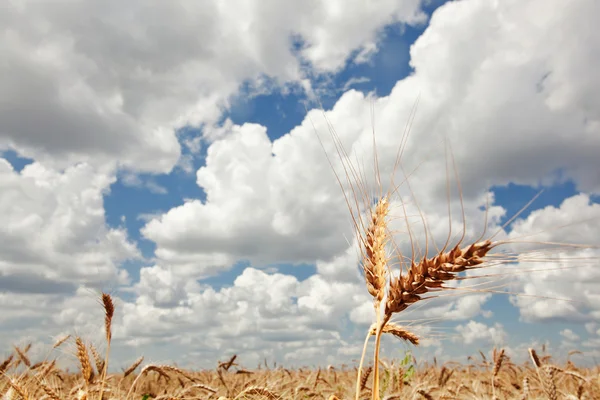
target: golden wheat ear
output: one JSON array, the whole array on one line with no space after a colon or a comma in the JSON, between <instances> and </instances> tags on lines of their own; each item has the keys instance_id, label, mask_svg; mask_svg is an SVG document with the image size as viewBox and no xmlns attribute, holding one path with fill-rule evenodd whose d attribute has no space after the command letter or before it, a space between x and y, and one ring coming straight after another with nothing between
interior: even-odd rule
<instances>
[{"instance_id":1,"label":"golden wheat ear","mask_svg":"<svg viewBox=\"0 0 600 400\"><path fill-rule=\"evenodd\" d=\"M550 400L558 400L557 390L554 378L556 371L552 366L543 365L534 349L530 348L529 351L532 360L534 364L544 391Z\"/></svg>"},{"instance_id":2,"label":"golden wheat ear","mask_svg":"<svg viewBox=\"0 0 600 400\"><path fill-rule=\"evenodd\" d=\"M76 348L76 356L80 363L80 370L86 386L92 383L95 376L90 359L87 348L81 337L77 336L75 340Z\"/></svg>"},{"instance_id":3,"label":"golden wheat ear","mask_svg":"<svg viewBox=\"0 0 600 400\"><path fill-rule=\"evenodd\" d=\"M106 382L108 369L111 344L112 340L112 323L115 311L115 305L112 297L109 293L102 292L100 296L100 300L104 310L104 323L106 344L106 353L104 359L102 359L97 352L94 352L94 348L92 346L92 350L100 378L99 400L103 400L105 383Z\"/></svg>"},{"instance_id":4,"label":"golden wheat ear","mask_svg":"<svg viewBox=\"0 0 600 400\"><path fill-rule=\"evenodd\" d=\"M140 366L144 359L143 355L142 357L140 357L129 366L128 368L124 369L123 374L123 378L125 378L132 373Z\"/></svg>"}]
</instances>

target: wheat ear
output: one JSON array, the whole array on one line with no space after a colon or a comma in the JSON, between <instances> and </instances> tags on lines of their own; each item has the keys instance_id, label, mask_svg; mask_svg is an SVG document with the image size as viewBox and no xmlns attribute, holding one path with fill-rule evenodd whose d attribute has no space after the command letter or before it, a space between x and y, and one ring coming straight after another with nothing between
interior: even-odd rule
<instances>
[{"instance_id":1,"label":"wheat ear","mask_svg":"<svg viewBox=\"0 0 600 400\"><path fill-rule=\"evenodd\" d=\"M141 356L135 361L126 369L124 370L123 377L124 378L126 377L135 371L143 361L145 357Z\"/></svg>"},{"instance_id":2,"label":"wheat ear","mask_svg":"<svg viewBox=\"0 0 600 400\"><path fill-rule=\"evenodd\" d=\"M438 255L431 258L424 257L419 263L412 262L406 273L396 277L392 277L389 281L387 299L386 299L383 319L381 319L378 306L376 306L377 318L377 325L374 362L373 385L372 400L378 399L379 377L378 373L379 351L382 330L386 327L393 314L405 310L411 304L423 299L422 295L444 289L443 282L456 279L457 274L466 270L476 268L484 262L482 258L496 245L492 241L486 240L461 248L459 243L452 249L446 252L441 251ZM369 291L377 300L373 293L378 294L373 285L369 286L369 275L365 274ZM377 220L375 216L368 230L367 239ZM379 240L385 245L387 238ZM385 260L385 265L388 265L384 255L380 260ZM406 336L408 331L403 331Z\"/></svg>"},{"instance_id":3,"label":"wheat ear","mask_svg":"<svg viewBox=\"0 0 600 400\"><path fill-rule=\"evenodd\" d=\"M27 350L21 350L18 346L14 346L15 351L19 357L20 361L22 361L29 369L31 366L31 362L27 355L26 354Z\"/></svg>"},{"instance_id":4,"label":"wheat ear","mask_svg":"<svg viewBox=\"0 0 600 400\"><path fill-rule=\"evenodd\" d=\"M556 386L554 381L554 377L556 369L546 365L542 364L535 350L530 347L529 352L532 360L535 366L542 385L544 391L550 400L558 400Z\"/></svg>"},{"instance_id":5,"label":"wheat ear","mask_svg":"<svg viewBox=\"0 0 600 400\"><path fill-rule=\"evenodd\" d=\"M373 391L376 391L376 382L378 382L378 372L379 346L381 333L379 328L381 325L381 305L385 292L387 267L389 259L386 252L386 246L389 240L389 233L387 229L387 218L389 211L389 203L387 197L382 197L377 203L371 213L370 223L367 227L365 236L361 238L363 258L362 265L366 283L367 289L373 298L376 317L376 325L377 329L375 334L376 338L374 367L373 377L374 381ZM368 339L371 335L369 330L365 344L357 376L355 398L358 400L360 392L360 380L366 347Z\"/></svg>"},{"instance_id":6,"label":"wheat ear","mask_svg":"<svg viewBox=\"0 0 600 400\"><path fill-rule=\"evenodd\" d=\"M252 386L245 389L237 395L234 399L235 400L241 399L248 395L257 395L263 398L272 399L279 399L282 397L272 391L268 389L263 387Z\"/></svg>"},{"instance_id":7,"label":"wheat ear","mask_svg":"<svg viewBox=\"0 0 600 400\"><path fill-rule=\"evenodd\" d=\"M68 334L60 338L54 343L53 348L54 349L58 348L59 347L67 341L71 336L72 335Z\"/></svg>"},{"instance_id":8,"label":"wheat ear","mask_svg":"<svg viewBox=\"0 0 600 400\"><path fill-rule=\"evenodd\" d=\"M494 361L494 366L492 372L492 393L494 398L496 398L496 390L495 379L497 376L502 366L505 356L505 351L506 350L502 349L498 353L494 347L493 355Z\"/></svg>"},{"instance_id":9,"label":"wheat ear","mask_svg":"<svg viewBox=\"0 0 600 400\"><path fill-rule=\"evenodd\" d=\"M431 258L424 258L418 263L412 262L407 272L390 280L388 295L385 306L384 319L389 319L395 313L405 310L409 305L422 299L423 294L444 289L443 282L456 279L458 273L475 268L484 262L483 258L497 244L487 240L461 248L458 243L452 250L437 255Z\"/></svg>"},{"instance_id":10,"label":"wheat ear","mask_svg":"<svg viewBox=\"0 0 600 400\"><path fill-rule=\"evenodd\" d=\"M15 381L9 377L7 377L8 379L8 383L10 387L9 392L12 390L14 394L15 393L19 396L20 396L22 400L28 400L32 397L30 397L28 392L25 387L20 384L19 382ZM5 397L9 398L7 399L12 399L13 397L14 396L10 395Z\"/></svg>"},{"instance_id":11,"label":"wheat ear","mask_svg":"<svg viewBox=\"0 0 600 400\"><path fill-rule=\"evenodd\" d=\"M94 374L87 349L82 339L78 335L75 340L77 350L76 355L80 363L81 372L85 382L86 390L87 391L88 386L92 381L94 377Z\"/></svg>"},{"instance_id":12,"label":"wheat ear","mask_svg":"<svg viewBox=\"0 0 600 400\"><path fill-rule=\"evenodd\" d=\"M110 353L110 349L112 338L112 321L114 314L115 309L113 300L109 293L101 293L101 299L105 313L105 335L107 343L106 354L104 361L102 364L102 371L98 373L101 375L101 381L99 395L99 400L102 400L108 366L108 362Z\"/></svg>"}]
</instances>

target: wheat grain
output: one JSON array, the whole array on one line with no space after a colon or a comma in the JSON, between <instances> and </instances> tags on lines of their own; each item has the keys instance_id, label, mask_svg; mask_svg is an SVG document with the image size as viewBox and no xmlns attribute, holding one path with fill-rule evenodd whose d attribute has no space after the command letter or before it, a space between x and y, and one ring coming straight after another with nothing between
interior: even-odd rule
<instances>
[{"instance_id":1,"label":"wheat grain","mask_svg":"<svg viewBox=\"0 0 600 400\"><path fill-rule=\"evenodd\" d=\"M208 391L212 393L217 393L217 390L209 386L205 385L201 383L196 384L192 385L193 388L197 388Z\"/></svg>"},{"instance_id":2,"label":"wheat grain","mask_svg":"<svg viewBox=\"0 0 600 400\"><path fill-rule=\"evenodd\" d=\"M273 399L280 399L280 396L274 392L264 387L259 387L253 386L245 389L237 395L234 399L235 400L242 398L248 395L258 395L264 398Z\"/></svg>"},{"instance_id":3,"label":"wheat grain","mask_svg":"<svg viewBox=\"0 0 600 400\"><path fill-rule=\"evenodd\" d=\"M114 304L112 298L109 294L102 292L101 297L102 302L105 312L105 330L106 338L107 342L110 342L112 337L112 332L111 327L115 309Z\"/></svg>"},{"instance_id":4,"label":"wheat grain","mask_svg":"<svg viewBox=\"0 0 600 400\"><path fill-rule=\"evenodd\" d=\"M389 210L389 204L387 198L383 197L377 203L371 216L371 220L363 241L364 250L363 269L365 276L368 291L373 297L376 304L380 303L384 296L388 258L386 254L386 246L389 240L389 235L387 231L387 217Z\"/></svg>"},{"instance_id":5,"label":"wheat grain","mask_svg":"<svg viewBox=\"0 0 600 400\"><path fill-rule=\"evenodd\" d=\"M94 373L89 357L86 346L81 338L78 335L75 340L77 351L76 356L80 362L81 372L84 379L86 385L91 383L94 377Z\"/></svg>"},{"instance_id":6,"label":"wheat grain","mask_svg":"<svg viewBox=\"0 0 600 400\"><path fill-rule=\"evenodd\" d=\"M3 374L8 368L12 361L14 357L11 353L0 365L0 374Z\"/></svg>"},{"instance_id":7,"label":"wheat grain","mask_svg":"<svg viewBox=\"0 0 600 400\"><path fill-rule=\"evenodd\" d=\"M92 354L96 368L97 374L101 375L104 369L104 365L105 361L102 358L93 344L90 344L90 350Z\"/></svg>"},{"instance_id":8,"label":"wheat grain","mask_svg":"<svg viewBox=\"0 0 600 400\"><path fill-rule=\"evenodd\" d=\"M498 352L494 348L493 354L494 364L492 372L492 386L493 396L496 397L496 388L495 379L499 372L501 367L504 360L505 355L504 357L505 350L503 349L502 348L500 352Z\"/></svg>"},{"instance_id":9,"label":"wheat grain","mask_svg":"<svg viewBox=\"0 0 600 400\"><path fill-rule=\"evenodd\" d=\"M137 369L144 359L143 355L142 357L140 357L129 366L128 368L124 370L123 374L123 378L127 377L129 375Z\"/></svg>"},{"instance_id":10,"label":"wheat grain","mask_svg":"<svg viewBox=\"0 0 600 400\"><path fill-rule=\"evenodd\" d=\"M396 337L403 340L407 341L415 345L419 345L419 337L409 331L394 323L389 322L382 328L381 332L382 334L387 333L391 334ZM369 332L371 336L376 335L377 330L377 326L375 324L371 325Z\"/></svg>"},{"instance_id":11,"label":"wheat grain","mask_svg":"<svg viewBox=\"0 0 600 400\"><path fill-rule=\"evenodd\" d=\"M218 368L222 368L226 371L228 371L231 366L235 365L235 363L234 362L237 357L237 355L235 353L229 360L225 362L221 362L218 364Z\"/></svg>"},{"instance_id":12,"label":"wheat grain","mask_svg":"<svg viewBox=\"0 0 600 400\"><path fill-rule=\"evenodd\" d=\"M61 400L58 394L51 388L47 385L41 381L40 386L42 389L51 400Z\"/></svg>"},{"instance_id":13,"label":"wheat grain","mask_svg":"<svg viewBox=\"0 0 600 400\"><path fill-rule=\"evenodd\" d=\"M66 335L60 338L54 343L53 348L55 349L59 347L68 340L71 336L70 333L69 335Z\"/></svg>"},{"instance_id":14,"label":"wheat grain","mask_svg":"<svg viewBox=\"0 0 600 400\"><path fill-rule=\"evenodd\" d=\"M46 364L41 370L38 374L38 378L41 379L43 379L53 371L56 365L56 360L54 360L51 362Z\"/></svg>"},{"instance_id":15,"label":"wheat grain","mask_svg":"<svg viewBox=\"0 0 600 400\"><path fill-rule=\"evenodd\" d=\"M365 390L367 382L369 377L372 372L372 368L371 366L366 369L361 377L360 382L359 392Z\"/></svg>"},{"instance_id":16,"label":"wheat grain","mask_svg":"<svg viewBox=\"0 0 600 400\"><path fill-rule=\"evenodd\" d=\"M407 272L391 279L389 285L388 297L385 304L385 318L389 319L393 314L405 310L409 305L422 299L422 295L429 292L444 289L443 282L455 279L457 273L479 267L487 253L496 245L492 241L486 240L461 248L458 244L451 250L431 258L424 258L418 263L412 262Z\"/></svg>"},{"instance_id":17,"label":"wheat grain","mask_svg":"<svg viewBox=\"0 0 600 400\"><path fill-rule=\"evenodd\" d=\"M18 396L23 400L29 400L30 398L29 394L25 387L18 382L10 378L8 378L8 383L10 387L13 391L11 396L7 396L10 400L14 400L13 399L17 400Z\"/></svg>"},{"instance_id":18,"label":"wheat grain","mask_svg":"<svg viewBox=\"0 0 600 400\"><path fill-rule=\"evenodd\" d=\"M20 361L22 361L29 369L31 366L31 362L29 358L27 357L26 352L28 351L29 347L25 350L21 350L18 346L14 346L15 351L19 357Z\"/></svg>"}]
</instances>

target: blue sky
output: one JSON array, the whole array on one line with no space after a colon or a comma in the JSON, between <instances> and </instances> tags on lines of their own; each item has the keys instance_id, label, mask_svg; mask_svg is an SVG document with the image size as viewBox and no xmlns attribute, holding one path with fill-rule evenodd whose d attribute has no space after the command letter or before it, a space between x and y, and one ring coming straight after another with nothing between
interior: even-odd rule
<instances>
[{"instance_id":1,"label":"blue sky","mask_svg":"<svg viewBox=\"0 0 600 400\"><path fill-rule=\"evenodd\" d=\"M446 3L412 1L402 5L388 1L378 9L335 5L317 10L289 1L296 15L279 6L249 2L246 9L198 9L188 13L177 1L165 9L151 9L145 19L131 18L137 6L110 7L83 27L73 23L68 9L49 16L41 5L9 10L9 18L21 41L7 41L10 57L2 76L11 76L0 112L0 148L11 169L3 168L0 208L5 216L0 273L15 286L2 285L0 310L19 309L34 321L26 329L15 311L6 314L1 342L7 349L16 336L44 344L53 336L74 330L94 336L95 317L85 309L99 289L110 290L120 300L115 349L123 349L118 363L145 353L153 359L193 364L198 356L209 364L226 353L238 353L249 365L266 357L289 365L342 363L355 358L371 316L370 301L358 271L348 211L311 123L335 159L324 115L368 176L371 171L370 106L375 110L379 161L385 174L389 170L416 97L420 99L402 165L411 172L411 193L405 184L399 193L413 216L419 210L427 217L430 237L440 244L447 235L446 167L443 138L449 141L464 194L462 205L452 170L450 203L455 235L463 224L460 215L463 206L470 241L484 228L486 197L492 199L487 230L495 232L543 188L536 201L496 238L593 244L600 210L597 152L600 148L600 120L592 87L600 88L594 72L600 61L589 56L600 44L586 24L597 5L592 1L544 8L540 26L532 27L525 16L537 9L537 1L499 4L466 0ZM550 250L559 260L523 259L515 268L547 269L539 273L508 274L502 289L528 296L476 294L435 299L401 317L418 321L416 329L428 340L416 353L423 358L464 358L473 345L486 350L503 345L514 358L525 357L527 346L549 342L559 357L575 347L600 356L600 315L594 283L600 282L597 250L566 250L556 245ZM64 293L35 295L47 307L40 311L21 297L22 287L68 287ZM50 27L47 46L37 37L42 21ZM408 221L419 240L424 240L419 218ZM406 234L395 239L406 255L411 250ZM79 30L72 47L59 39ZM506 251L523 251L517 244L506 244ZM554 38L559 42L552 53L546 44ZM179 21L169 32L163 21ZM199 343L194 337L199 333L208 340ZM548 298L571 298L571 304ZM403 215L397 203L393 215ZM592 262L575 262L582 255ZM213 21L197 28L197 21ZM252 20L249 29L240 20Z\"/></svg>"}]
</instances>

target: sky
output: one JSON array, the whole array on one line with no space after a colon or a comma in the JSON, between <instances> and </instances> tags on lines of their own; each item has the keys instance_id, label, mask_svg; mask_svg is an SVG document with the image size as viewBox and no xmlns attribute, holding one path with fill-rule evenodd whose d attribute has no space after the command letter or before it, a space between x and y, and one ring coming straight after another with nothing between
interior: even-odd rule
<instances>
[{"instance_id":1,"label":"sky","mask_svg":"<svg viewBox=\"0 0 600 400\"><path fill-rule=\"evenodd\" d=\"M516 361L527 358L527 347L546 345L557 359L576 349L584 352L573 361L591 364L600 354L600 253L594 246L600 245L600 43L594 16L600 15L600 3L594 0L461 1L313 1L149 2L37 1L9 1L0 16L0 290L0 351L8 354L13 346L33 342L32 358L45 358L54 340L66 334L78 334L102 348L102 310L98 300L101 290L113 294L116 304L111 363L117 369L144 354L148 362L166 362L192 368L212 367L234 353L246 368L266 360L291 367L351 364L359 358L365 334L375 315L358 263L357 243L343 193L351 191L331 134L333 128L369 193L377 193L374 165L375 153L383 188L410 176L391 200L396 247L406 256L422 253L426 238L430 251L449 236L472 241L483 236L506 241L498 250L522 254L513 264L481 270L493 277L450 283L456 289L414 305L393 320L409 327L423 338L419 349L385 338L382 355L392 359L412 350L420 360L464 360L476 350L503 346ZM68 347L52 355L68 363L73 349ZM401 168L393 170L397 152L404 142ZM536 200L513 220L513 216L541 191ZM565 247L551 243L573 243L581 247Z\"/></svg>"}]
</instances>

